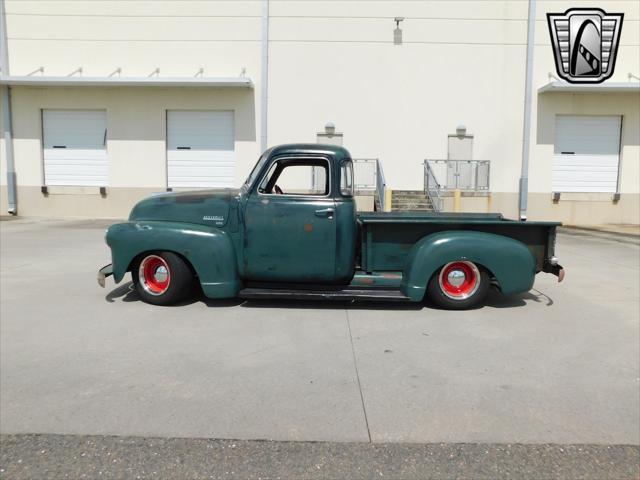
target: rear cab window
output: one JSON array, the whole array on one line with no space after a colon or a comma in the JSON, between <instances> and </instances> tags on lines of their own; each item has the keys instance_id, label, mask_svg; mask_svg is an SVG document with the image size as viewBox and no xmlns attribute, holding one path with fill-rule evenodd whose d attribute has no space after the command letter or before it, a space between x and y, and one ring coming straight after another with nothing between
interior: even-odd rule
<instances>
[{"instance_id":1,"label":"rear cab window","mask_svg":"<svg viewBox=\"0 0 640 480\"><path fill-rule=\"evenodd\" d=\"M346 160L342 162L340 172L340 192L342 196L349 197L354 197L353 168L353 164L351 160Z\"/></svg>"}]
</instances>

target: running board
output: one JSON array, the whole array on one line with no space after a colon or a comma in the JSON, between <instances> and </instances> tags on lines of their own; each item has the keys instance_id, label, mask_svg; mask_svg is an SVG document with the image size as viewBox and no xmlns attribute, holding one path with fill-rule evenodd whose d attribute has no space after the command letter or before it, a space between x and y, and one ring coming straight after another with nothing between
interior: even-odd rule
<instances>
[{"instance_id":1,"label":"running board","mask_svg":"<svg viewBox=\"0 0 640 480\"><path fill-rule=\"evenodd\" d=\"M345 301L367 300L370 301L387 301L406 302L411 301L410 298L402 294L399 290L387 289L359 289L347 288L339 290L314 290L292 289L264 288L247 288L240 290L238 296L245 299L280 299L303 300L322 300Z\"/></svg>"}]
</instances>

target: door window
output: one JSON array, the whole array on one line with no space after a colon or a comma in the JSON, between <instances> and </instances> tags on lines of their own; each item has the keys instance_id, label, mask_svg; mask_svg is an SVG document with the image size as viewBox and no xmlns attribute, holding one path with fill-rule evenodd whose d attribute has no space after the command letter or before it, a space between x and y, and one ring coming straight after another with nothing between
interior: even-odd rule
<instances>
[{"instance_id":1,"label":"door window","mask_svg":"<svg viewBox=\"0 0 640 480\"><path fill-rule=\"evenodd\" d=\"M267 174L263 179L258 188L259 193L264 194L298 195L305 196L328 196L330 189L329 172L328 161L321 159L290 160L284 159L277 161L272 165Z\"/></svg>"}]
</instances>

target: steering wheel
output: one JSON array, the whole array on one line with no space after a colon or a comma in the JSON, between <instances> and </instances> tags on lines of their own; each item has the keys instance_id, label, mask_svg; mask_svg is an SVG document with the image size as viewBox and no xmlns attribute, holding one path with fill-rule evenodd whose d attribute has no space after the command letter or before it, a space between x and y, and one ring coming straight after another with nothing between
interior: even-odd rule
<instances>
[{"instance_id":1,"label":"steering wheel","mask_svg":"<svg viewBox=\"0 0 640 480\"><path fill-rule=\"evenodd\" d=\"M276 184L275 186L274 184L274 188L275 194L277 194L282 195L283 193L282 189Z\"/></svg>"}]
</instances>

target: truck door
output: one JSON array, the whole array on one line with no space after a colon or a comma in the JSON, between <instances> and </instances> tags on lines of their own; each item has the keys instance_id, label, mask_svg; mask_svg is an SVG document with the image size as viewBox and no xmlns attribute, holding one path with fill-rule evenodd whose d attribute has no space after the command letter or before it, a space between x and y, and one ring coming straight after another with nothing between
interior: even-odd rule
<instances>
[{"instance_id":1,"label":"truck door","mask_svg":"<svg viewBox=\"0 0 640 480\"><path fill-rule=\"evenodd\" d=\"M329 159L322 157L284 157L276 159L251 193L247 201L245 212L245 233L244 270L246 279L264 281L323 283L335 280L336 235L335 204L332 197L331 170Z\"/></svg>"}]
</instances>

